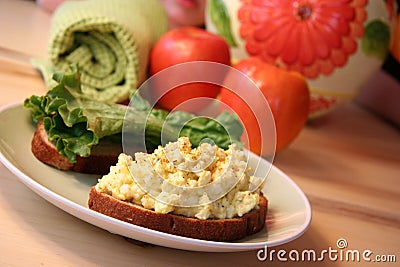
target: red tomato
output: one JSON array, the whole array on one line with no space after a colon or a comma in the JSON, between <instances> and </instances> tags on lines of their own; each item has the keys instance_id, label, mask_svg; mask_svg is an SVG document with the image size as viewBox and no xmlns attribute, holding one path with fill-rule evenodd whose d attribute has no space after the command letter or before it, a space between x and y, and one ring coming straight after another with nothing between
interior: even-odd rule
<instances>
[{"instance_id":1,"label":"red tomato","mask_svg":"<svg viewBox=\"0 0 400 267\"><path fill-rule=\"evenodd\" d=\"M235 65L233 67L245 74L255 83L264 96L268 103L275 121L276 133L276 152L280 151L287 146L297 136L304 126L307 120L309 107L310 95L309 89L306 81L299 73L288 71L267 63L256 57L251 57L242 60ZM254 115L266 108L262 101L256 102L256 105L250 107L243 99L250 96L239 96L234 92L226 88L223 88L220 95L221 101L231 107L234 112L236 112L244 124L248 136L249 142L246 146L253 152L262 155L270 154L272 152L260 148L272 140L262 140L260 127ZM246 94L252 94L251 91Z\"/></svg>"},{"instance_id":2,"label":"red tomato","mask_svg":"<svg viewBox=\"0 0 400 267\"><path fill-rule=\"evenodd\" d=\"M225 40L217 35L200 28L192 27L183 27L171 30L162 36L153 47L150 57L150 74L153 75L171 66L182 63L196 61L209 61L223 64L230 65L230 52L229 47ZM205 97L213 98L217 97L220 91L220 86L203 82L193 82L195 83L186 84L173 88L167 88L159 84L152 89L153 98L157 99L161 97L157 104L164 109L171 110L180 104L190 99ZM202 108L204 102L197 102L184 109L192 112ZM178 76L181 74L177 74L173 76ZM185 75L183 72L181 75Z\"/></svg>"}]
</instances>

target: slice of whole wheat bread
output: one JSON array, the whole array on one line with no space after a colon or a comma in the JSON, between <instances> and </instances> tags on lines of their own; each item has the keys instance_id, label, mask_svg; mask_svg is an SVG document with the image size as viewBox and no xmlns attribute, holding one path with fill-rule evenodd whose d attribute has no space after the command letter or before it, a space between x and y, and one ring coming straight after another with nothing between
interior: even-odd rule
<instances>
[{"instance_id":1,"label":"slice of whole wheat bread","mask_svg":"<svg viewBox=\"0 0 400 267\"><path fill-rule=\"evenodd\" d=\"M106 174L109 172L110 166L115 165L118 161L118 157L122 150L122 146L114 142L101 140L98 144L92 147L91 155L88 157L83 157L77 156L77 160L75 163L71 163L66 157L60 154L54 144L48 139L48 135L43 125L42 121L40 121L37 126L31 144L31 150L35 157L42 162L62 170L68 170L82 173L99 174Z\"/></svg>"},{"instance_id":2,"label":"slice of whole wheat bread","mask_svg":"<svg viewBox=\"0 0 400 267\"><path fill-rule=\"evenodd\" d=\"M209 219L205 220L170 214L161 214L132 203L119 200L107 194L100 192L93 186L90 191L88 203L89 208L108 216L136 225L171 234L193 238L215 241L232 241L240 239L258 232L264 228L266 218L268 202L266 198L262 195L260 197L260 202L257 208L254 209L241 217L230 219Z\"/></svg>"}]
</instances>

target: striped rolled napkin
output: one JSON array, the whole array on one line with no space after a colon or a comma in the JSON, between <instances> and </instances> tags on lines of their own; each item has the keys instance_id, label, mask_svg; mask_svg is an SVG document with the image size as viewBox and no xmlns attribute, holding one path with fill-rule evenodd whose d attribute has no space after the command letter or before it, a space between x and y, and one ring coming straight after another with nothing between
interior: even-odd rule
<instances>
[{"instance_id":1,"label":"striped rolled napkin","mask_svg":"<svg viewBox=\"0 0 400 267\"><path fill-rule=\"evenodd\" d=\"M168 30L168 19L162 5L159 0L89 0L85 1L65 1L53 14L48 45L48 61L34 59L31 63L41 71L48 87L52 87L52 72L57 71L67 71L71 63L77 63L81 74L82 91L90 98L105 102L113 103L126 101L131 93L147 78L147 69L150 50L159 37Z\"/></svg>"}]
</instances>

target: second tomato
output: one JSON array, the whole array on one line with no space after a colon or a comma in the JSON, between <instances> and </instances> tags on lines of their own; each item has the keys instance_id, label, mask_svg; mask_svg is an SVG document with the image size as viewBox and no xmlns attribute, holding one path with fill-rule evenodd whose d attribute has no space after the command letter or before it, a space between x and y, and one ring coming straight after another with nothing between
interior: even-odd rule
<instances>
[{"instance_id":1,"label":"second tomato","mask_svg":"<svg viewBox=\"0 0 400 267\"><path fill-rule=\"evenodd\" d=\"M308 86L303 76L296 72L286 70L267 63L256 57L252 57L241 60L233 67L246 75L252 80L262 93L267 101L275 121L276 135L276 152L280 151L289 145L301 131L307 121L309 108L310 94ZM250 107L243 99L251 97L254 92L243 90L245 95L236 95L238 94L224 87L221 92L221 101L230 107L241 119L244 124L249 140L248 148L256 154L267 155L271 153L266 145L274 141L268 139L269 135L262 135L263 129L260 129L260 125L255 116L260 113L266 108L263 101L254 101L257 102Z\"/></svg>"},{"instance_id":2,"label":"second tomato","mask_svg":"<svg viewBox=\"0 0 400 267\"><path fill-rule=\"evenodd\" d=\"M209 61L223 64L230 65L230 52L229 47L225 40L217 35L200 28L190 27L184 27L171 30L161 37L152 49L150 59L150 74L153 75L174 65L182 63L197 61ZM196 82L194 83L186 84L173 88L166 88L162 86L155 86L152 90L153 98L158 99L157 105L167 110L171 110L188 100L203 97L213 98L217 97L220 91L220 86L202 82ZM191 112L202 108L202 101L198 104L194 103L184 109Z\"/></svg>"}]
</instances>

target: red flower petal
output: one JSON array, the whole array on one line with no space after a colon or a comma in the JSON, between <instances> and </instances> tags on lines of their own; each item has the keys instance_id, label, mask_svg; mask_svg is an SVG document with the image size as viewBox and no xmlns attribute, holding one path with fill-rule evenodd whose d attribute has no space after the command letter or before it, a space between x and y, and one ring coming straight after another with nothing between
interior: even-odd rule
<instances>
[{"instance_id":1,"label":"red flower petal","mask_svg":"<svg viewBox=\"0 0 400 267\"><path fill-rule=\"evenodd\" d=\"M366 6L368 2L368 0L353 0L352 3L353 1L353 6L357 7L361 7L362 8Z\"/></svg>"},{"instance_id":2,"label":"red flower petal","mask_svg":"<svg viewBox=\"0 0 400 267\"><path fill-rule=\"evenodd\" d=\"M307 77L311 78L315 78L317 77L319 73L319 69L318 69L317 65L311 65L313 66L305 67L303 69L304 75Z\"/></svg>"},{"instance_id":3,"label":"red flower petal","mask_svg":"<svg viewBox=\"0 0 400 267\"><path fill-rule=\"evenodd\" d=\"M343 45L343 49L347 54L351 54L355 52L357 48L357 43L352 38L348 37L344 37L342 41Z\"/></svg>"},{"instance_id":4,"label":"red flower petal","mask_svg":"<svg viewBox=\"0 0 400 267\"><path fill-rule=\"evenodd\" d=\"M284 50L281 53L281 57L284 62L289 65L294 63L298 58L299 50L296 46L297 46L301 43L300 41L301 37L302 37L300 32L298 31L294 31L290 30L291 33L288 38L286 42L286 46ZM292 29L296 25L292 24Z\"/></svg>"},{"instance_id":5,"label":"red flower petal","mask_svg":"<svg viewBox=\"0 0 400 267\"><path fill-rule=\"evenodd\" d=\"M333 71L335 66L333 65L332 61L328 60L322 60L320 61L319 62L319 69L322 74L327 75L331 74Z\"/></svg>"},{"instance_id":6,"label":"red flower petal","mask_svg":"<svg viewBox=\"0 0 400 267\"><path fill-rule=\"evenodd\" d=\"M300 45L301 49L301 53L299 55L299 61L303 64L301 65L307 66L311 65L316 59L317 57L316 52L314 48L314 43L313 45L312 40L310 37L311 35L308 27L302 27L301 36L302 37L300 43L297 45Z\"/></svg>"},{"instance_id":7,"label":"red flower petal","mask_svg":"<svg viewBox=\"0 0 400 267\"><path fill-rule=\"evenodd\" d=\"M264 41L271 37L271 36L276 35L282 30L282 27L286 27L288 22L289 24L290 22L287 18L283 17L282 18L275 20L273 24L271 21L267 21L267 22L262 24L258 24L254 29L253 34L253 38L258 41Z\"/></svg>"},{"instance_id":8,"label":"red flower petal","mask_svg":"<svg viewBox=\"0 0 400 267\"><path fill-rule=\"evenodd\" d=\"M367 18L367 13L365 9L356 9L355 12L355 17L354 22L359 23L363 23Z\"/></svg>"},{"instance_id":9,"label":"red flower petal","mask_svg":"<svg viewBox=\"0 0 400 267\"><path fill-rule=\"evenodd\" d=\"M325 19L321 19L316 23L314 24L317 32L322 37L326 44L327 44L332 48L339 48L341 45L341 41L338 35L336 35Z\"/></svg>"},{"instance_id":10,"label":"red flower petal","mask_svg":"<svg viewBox=\"0 0 400 267\"><path fill-rule=\"evenodd\" d=\"M260 7L255 7L251 10L250 15L251 21L254 23L264 23L269 20L270 17L273 16L273 13L271 9L259 8Z\"/></svg>"},{"instance_id":11,"label":"red flower petal","mask_svg":"<svg viewBox=\"0 0 400 267\"><path fill-rule=\"evenodd\" d=\"M344 50L333 50L331 59L332 63L336 66L344 66L346 64L347 60L347 55L342 51Z\"/></svg>"},{"instance_id":12,"label":"red flower petal","mask_svg":"<svg viewBox=\"0 0 400 267\"><path fill-rule=\"evenodd\" d=\"M267 53L274 56L278 56L282 51L285 46L290 35L291 35L294 24L293 23L291 24L287 24L280 28L275 30L279 32L279 34L275 34L273 38L268 38L265 42L266 46L265 47Z\"/></svg>"},{"instance_id":13,"label":"red flower petal","mask_svg":"<svg viewBox=\"0 0 400 267\"><path fill-rule=\"evenodd\" d=\"M330 46L323 40L322 36L319 35L315 28L313 24L309 24L311 25L307 25L310 29L308 30L309 34L308 37L312 40L310 41L314 44L317 55L319 58L324 59L328 58L330 55Z\"/></svg>"},{"instance_id":14,"label":"red flower petal","mask_svg":"<svg viewBox=\"0 0 400 267\"><path fill-rule=\"evenodd\" d=\"M257 55L261 53L262 51L262 45L259 43L251 40L245 44L245 47L247 51L250 55Z\"/></svg>"}]
</instances>

